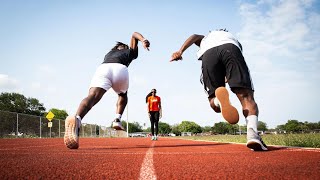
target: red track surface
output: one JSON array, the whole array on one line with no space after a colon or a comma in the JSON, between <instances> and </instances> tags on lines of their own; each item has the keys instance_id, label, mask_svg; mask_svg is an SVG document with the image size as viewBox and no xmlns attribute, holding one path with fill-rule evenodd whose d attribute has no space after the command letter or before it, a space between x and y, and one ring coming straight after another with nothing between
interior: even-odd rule
<instances>
[{"instance_id":1,"label":"red track surface","mask_svg":"<svg viewBox=\"0 0 320 180\"><path fill-rule=\"evenodd\" d=\"M152 141L148 138L80 138L80 148L76 150L70 150L65 147L63 143L63 139L0 139L0 178L3 179L258 179L320 179L320 149L287 148L281 147L271 147L269 152L253 152L241 144L231 144L183 140L167 138L161 138L157 141Z\"/></svg>"}]
</instances>

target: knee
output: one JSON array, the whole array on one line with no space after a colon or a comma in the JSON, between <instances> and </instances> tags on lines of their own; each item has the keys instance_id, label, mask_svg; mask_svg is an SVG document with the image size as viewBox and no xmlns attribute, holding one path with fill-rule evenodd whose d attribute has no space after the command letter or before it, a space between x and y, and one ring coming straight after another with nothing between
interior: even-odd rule
<instances>
[{"instance_id":1,"label":"knee","mask_svg":"<svg viewBox=\"0 0 320 180\"><path fill-rule=\"evenodd\" d=\"M257 115L258 117L259 112L257 104L256 104L254 100L252 103L246 103L248 104L244 107L243 108L243 115L246 117L250 115Z\"/></svg>"}]
</instances>

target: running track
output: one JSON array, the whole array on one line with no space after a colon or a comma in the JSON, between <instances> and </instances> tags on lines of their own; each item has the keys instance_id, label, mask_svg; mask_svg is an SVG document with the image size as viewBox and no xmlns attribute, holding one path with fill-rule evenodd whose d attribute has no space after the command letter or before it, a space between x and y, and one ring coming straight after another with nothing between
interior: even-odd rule
<instances>
[{"instance_id":1,"label":"running track","mask_svg":"<svg viewBox=\"0 0 320 180\"><path fill-rule=\"evenodd\" d=\"M320 149L287 148L283 147L271 147L269 152L253 152L247 148L242 144L231 144L212 142L196 141L167 138L161 138L157 141L152 141L148 138L80 138L80 148L77 150L70 150L65 147L63 143L63 138L58 139L0 139L0 178L3 179L149 179L252 179L320 179Z\"/></svg>"}]
</instances>

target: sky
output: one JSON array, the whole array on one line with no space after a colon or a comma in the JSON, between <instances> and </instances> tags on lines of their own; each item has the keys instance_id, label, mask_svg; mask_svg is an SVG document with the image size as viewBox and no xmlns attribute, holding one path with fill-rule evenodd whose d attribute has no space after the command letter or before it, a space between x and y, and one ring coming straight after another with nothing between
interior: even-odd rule
<instances>
[{"instance_id":1,"label":"sky","mask_svg":"<svg viewBox=\"0 0 320 180\"><path fill-rule=\"evenodd\" d=\"M193 34L207 35L210 30L226 28L238 38L243 47L243 53L251 73L255 90L255 99L259 108L259 120L265 122L270 129L294 119L303 122L320 122L320 112L318 108L320 87L320 58L320 2L315 0L226 0L220 1L202 0L174 1L170 0L154 1L141 0L137 1L71 0L67 1L63 0L0 0L0 92L13 92L20 93L27 97L37 98L47 109L56 108L66 110L69 115L75 114L81 100L87 96L91 79L97 67L101 64L106 53L119 41L129 44L132 32L139 32L151 42L150 51L146 51L139 43L139 57L129 65L130 86L128 91L129 101L122 119L131 122L137 122L145 128L150 126L145 100L145 96L155 87L162 100L163 114L161 121L173 125L186 121L192 121L202 126L212 126L216 123L224 121L221 116L210 108L206 93L200 83L201 61L197 60L196 54L198 47L192 46L184 52L182 61L169 62L172 53L178 50L186 39ZM84 118L81 122L109 126L115 117L117 95L111 88ZM231 102L240 112L240 125L245 125L245 121L239 101L229 88Z\"/></svg>"}]
</instances>

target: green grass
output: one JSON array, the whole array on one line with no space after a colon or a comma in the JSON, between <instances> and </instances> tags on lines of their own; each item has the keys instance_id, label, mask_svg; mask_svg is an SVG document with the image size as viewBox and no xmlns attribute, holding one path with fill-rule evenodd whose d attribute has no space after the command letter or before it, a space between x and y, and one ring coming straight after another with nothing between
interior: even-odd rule
<instances>
[{"instance_id":1,"label":"green grass","mask_svg":"<svg viewBox=\"0 0 320 180\"><path fill-rule=\"evenodd\" d=\"M275 145L286 146L299 147L320 148L320 133L315 133L317 134L282 134L274 135L272 134L262 135L263 141L268 145ZM186 136L180 137L178 138L186 139L199 140L212 141L225 142L242 143L246 143L246 135L213 135L211 136Z\"/></svg>"}]
</instances>

